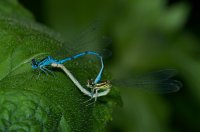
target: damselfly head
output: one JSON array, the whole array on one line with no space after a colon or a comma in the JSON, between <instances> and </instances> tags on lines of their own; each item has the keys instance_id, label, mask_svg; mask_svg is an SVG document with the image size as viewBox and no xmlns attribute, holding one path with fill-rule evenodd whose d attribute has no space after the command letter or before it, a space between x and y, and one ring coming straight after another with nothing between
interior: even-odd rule
<instances>
[{"instance_id":1,"label":"damselfly head","mask_svg":"<svg viewBox=\"0 0 200 132\"><path fill-rule=\"evenodd\" d=\"M95 84L93 79L88 79L87 81L87 85L86 86L90 88L94 88L94 86Z\"/></svg>"},{"instance_id":2,"label":"damselfly head","mask_svg":"<svg viewBox=\"0 0 200 132\"><path fill-rule=\"evenodd\" d=\"M33 69L34 69L38 68L38 64L36 60L37 59L32 59L31 61L32 63L31 64Z\"/></svg>"}]
</instances>

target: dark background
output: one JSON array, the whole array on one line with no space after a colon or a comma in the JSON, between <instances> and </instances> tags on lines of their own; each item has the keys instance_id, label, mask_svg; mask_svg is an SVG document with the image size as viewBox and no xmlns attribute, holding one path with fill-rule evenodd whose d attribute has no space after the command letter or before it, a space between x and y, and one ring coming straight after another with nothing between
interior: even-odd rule
<instances>
[{"instance_id":1,"label":"dark background","mask_svg":"<svg viewBox=\"0 0 200 132\"><path fill-rule=\"evenodd\" d=\"M200 1L196 0L168 0L168 5L174 4L174 3L182 1L187 3L189 3L187 4L191 6L191 11L189 15L189 17L185 26L185 28L186 28L192 32L194 32L198 34L199 34L200 30L199 31L200 25L199 26L200 20L200 12L199 14L200 10ZM43 4L45 4L45 2L40 0L28 0L30 1L23 0L19 0L20 3L26 7L33 13L35 17L38 22L45 23L43 9L42 10Z\"/></svg>"}]
</instances>

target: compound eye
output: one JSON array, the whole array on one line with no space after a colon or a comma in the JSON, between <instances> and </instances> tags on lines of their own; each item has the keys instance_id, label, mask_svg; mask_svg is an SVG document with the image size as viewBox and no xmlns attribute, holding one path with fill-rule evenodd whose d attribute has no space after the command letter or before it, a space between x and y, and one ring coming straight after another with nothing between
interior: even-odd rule
<instances>
[{"instance_id":1,"label":"compound eye","mask_svg":"<svg viewBox=\"0 0 200 132\"><path fill-rule=\"evenodd\" d=\"M36 60L34 59L30 60L32 61L32 65L35 65L33 66L37 65Z\"/></svg>"},{"instance_id":2,"label":"compound eye","mask_svg":"<svg viewBox=\"0 0 200 132\"><path fill-rule=\"evenodd\" d=\"M93 79L89 79L88 82L89 85L93 86L94 84L94 83Z\"/></svg>"}]
</instances>

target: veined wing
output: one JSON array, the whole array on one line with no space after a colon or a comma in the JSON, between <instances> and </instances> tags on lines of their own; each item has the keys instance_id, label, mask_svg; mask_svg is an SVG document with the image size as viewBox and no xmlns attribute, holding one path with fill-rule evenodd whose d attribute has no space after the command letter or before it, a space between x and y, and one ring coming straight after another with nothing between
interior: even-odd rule
<instances>
[{"instance_id":1,"label":"veined wing","mask_svg":"<svg viewBox=\"0 0 200 132\"><path fill-rule=\"evenodd\" d=\"M112 52L108 50L104 50L106 46L112 42L111 39L110 39L106 37L102 37L103 22L98 19L99 20L96 20L82 29L82 31L78 33L67 43L63 43L63 44L57 51L54 56L55 56L60 59L62 59L66 57L71 57L78 54L88 51L90 51L98 53L104 60L112 55ZM87 67L87 65L99 66L99 63L100 61L97 56L91 55L85 55L82 57L79 58L81 59L77 59L75 60L76 64L81 64L83 67L83 65Z\"/></svg>"},{"instance_id":2,"label":"veined wing","mask_svg":"<svg viewBox=\"0 0 200 132\"><path fill-rule=\"evenodd\" d=\"M101 34L103 27L103 23L97 20L96 21L91 24L90 24L80 32L74 37L66 43L62 45L60 49L57 54L60 56L63 54L67 54L66 52L68 51L69 54L76 54L81 52L90 51L98 51L100 49L104 49L107 44L112 42L107 37L103 37L102 32Z\"/></svg>"},{"instance_id":3,"label":"veined wing","mask_svg":"<svg viewBox=\"0 0 200 132\"><path fill-rule=\"evenodd\" d=\"M182 87L182 83L179 81L172 78L173 77L176 75L177 71L174 69L164 69L166 70L162 70L154 72L144 75L136 77L130 77L122 79L117 80L113 80L113 84L115 84L121 87L136 88L142 89L150 92L163 93L170 93L180 91L178 90Z\"/></svg>"}]
</instances>

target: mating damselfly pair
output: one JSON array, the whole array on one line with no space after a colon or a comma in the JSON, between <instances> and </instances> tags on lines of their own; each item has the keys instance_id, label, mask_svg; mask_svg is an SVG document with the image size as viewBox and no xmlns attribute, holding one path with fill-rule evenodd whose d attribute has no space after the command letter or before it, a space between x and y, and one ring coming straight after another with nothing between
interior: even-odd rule
<instances>
[{"instance_id":1,"label":"mating damselfly pair","mask_svg":"<svg viewBox=\"0 0 200 132\"><path fill-rule=\"evenodd\" d=\"M161 93L169 93L178 91L182 85L180 82L171 78L176 75L176 70L172 69L166 69L154 72L149 74L134 78L132 76L130 77L123 78L103 81L102 77L104 68L104 62L103 58L106 56L110 56L110 52L106 52L105 56L97 52L99 48L94 46L98 45L103 44L103 50L107 45L104 44L109 44L113 41L105 36L99 40L100 28L96 26L103 25L98 22L90 25L79 34L78 38L76 37L72 40L71 44L63 45L62 49L58 50L58 54L64 54L68 51L74 53L78 53L71 57L67 57L63 59L58 60L50 56L48 56L40 60L32 59L32 68L41 70L47 74L49 72L53 74L53 72L46 68L49 66L56 68L61 68L64 72L71 80L81 92L90 97L96 99L98 97L107 95L110 91L113 84L122 87L128 87L133 88L131 87L139 88L150 91ZM64 63L74 60L78 58L86 56L87 55L95 56L100 62L101 67L96 77L93 79L86 80L86 88L81 85L80 81L68 70ZM91 50L90 51L84 52L86 48ZM86 89L90 89L89 91ZM91 64L86 64L89 65Z\"/></svg>"},{"instance_id":2,"label":"mating damselfly pair","mask_svg":"<svg viewBox=\"0 0 200 132\"><path fill-rule=\"evenodd\" d=\"M117 85L123 87L129 87L144 88L142 89L161 93L169 93L178 91L182 85L181 82L172 79L172 77L176 75L176 70L172 69L167 69L158 71L150 74L135 78L129 77L122 79L117 79L110 81L111 80L102 81L102 76L104 68L104 65L103 58L99 53L91 51L86 51L88 52L83 52L75 55L71 57L67 57L63 59L59 60L56 59L50 56L48 56L40 60L32 59L32 68L35 69L39 69L43 71L44 73L48 74L48 72L52 73L53 75L52 71L47 68L48 67L61 68L64 72L71 80L81 92L88 96L92 99L94 98L96 102L98 97L104 96L108 94L110 92L112 85ZM101 67L95 79L86 80L87 84L86 83L87 88L83 87L73 74L63 65L64 63L75 59L81 57L85 56L86 55L93 55L97 57L99 59L101 63ZM89 91L86 89L90 89Z\"/></svg>"}]
</instances>

